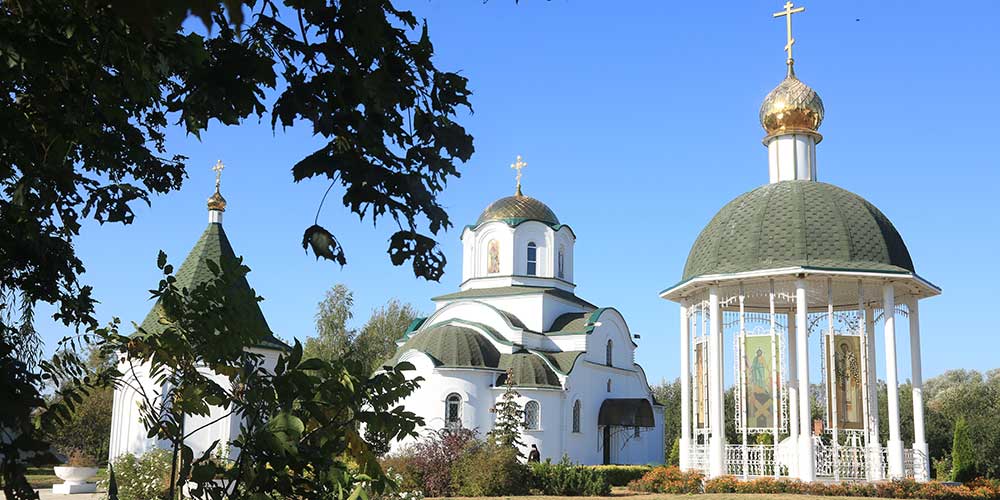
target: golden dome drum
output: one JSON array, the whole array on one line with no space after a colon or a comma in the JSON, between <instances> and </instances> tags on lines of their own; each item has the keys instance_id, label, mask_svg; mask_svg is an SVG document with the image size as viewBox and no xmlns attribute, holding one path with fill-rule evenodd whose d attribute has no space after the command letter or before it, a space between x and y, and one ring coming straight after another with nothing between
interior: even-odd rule
<instances>
[{"instance_id":1,"label":"golden dome drum","mask_svg":"<svg viewBox=\"0 0 1000 500\"><path fill-rule=\"evenodd\" d=\"M770 137L784 133L803 132L819 135L817 131L824 117L824 108L822 100L814 90L799 80L791 73L780 84L767 95L760 109L760 122Z\"/></svg>"}]
</instances>

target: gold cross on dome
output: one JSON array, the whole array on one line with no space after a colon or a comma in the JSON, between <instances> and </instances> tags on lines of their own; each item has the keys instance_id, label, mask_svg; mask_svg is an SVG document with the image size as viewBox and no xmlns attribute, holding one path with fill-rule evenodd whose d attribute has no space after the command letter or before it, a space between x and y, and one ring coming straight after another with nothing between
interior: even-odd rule
<instances>
[{"instance_id":1,"label":"gold cross on dome","mask_svg":"<svg viewBox=\"0 0 1000 500\"><path fill-rule=\"evenodd\" d=\"M511 168L517 170L516 180L517 184L516 191L516 195L521 196L521 180L522 174L521 170L529 164L523 161L521 155L517 155L515 163L511 164Z\"/></svg>"},{"instance_id":2,"label":"gold cross on dome","mask_svg":"<svg viewBox=\"0 0 1000 500\"><path fill-rule=\"evenodd\" d=\"M219 191L221 180L221 174L225 167L223 163L220 158L212 169L216 174L215 187L216 185L216 191Z\"/></svg>"},{"instance_id":3,"label":"gold cross on dome","mask_svg":"<svg viewBox=\"0 0 1000 500\"><path fill-rule=\"evenodd\" d=\"M792 15L796 13L800 13L804 11L805 7L792 8L794 7L792 2L788 1L783 6L785 10L773 14L773 18L786 17L787 42L784 49L787 53L787 62L790 74L791 74L793 65L792 48L795 42L795 40L792 35Z\"/></svg>"}]
</instances>

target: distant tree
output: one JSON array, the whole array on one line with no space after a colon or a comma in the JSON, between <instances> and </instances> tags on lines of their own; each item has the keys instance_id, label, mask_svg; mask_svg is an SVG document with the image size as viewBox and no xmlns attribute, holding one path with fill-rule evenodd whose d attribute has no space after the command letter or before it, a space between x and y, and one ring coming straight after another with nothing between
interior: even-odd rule
<instances>
[{"instance_id":1,"label":"distant tree","mask_svg":"<svg viewBox=\"0 0 1000 500\"><path fill-rule=\"evenodd\" d=\"M316 316L316 336L305 339L305 355L327 360L342 359L351 359L363 366L370 373L381 367L381 363L390 358L395 351L396 346L395 341L402 337L408 326L418 315L416 309L410 304L392 298L385 304L374 310L366 323L360 330L349 328L348 323L354 316L353 311L354 299L353 292L342 284L338 284L326 292L325 299L318 304Z\"/></svg>"},{"instance_id":2,"label":"distant tree","mask_svg":"<svg viewBox=\"0 0 1000 500\"><path fill-rule=\"evenodd\" d=\"M348 328L348 323L353 317L352 311L354 300L352 291L342 284L337 284L327 291L323 300L318 304L315 318L316 336L307 338L304 347L305 356L328 360L340 359L351 350L357 336L357 332Z\"/></svg>"},{"instance_id":3,"label":"distant tree","mask_svg":"<svg viewBox=\"0 0 1000 500\"><path fill-rule=\"evenodd\" d=\"M520 438L524 423L524 417L525 413L522 407L517 401L519 394L514 387L512 372L509 368L506 374L505 389L500 401L491 408L491 412L495 414L495 420L493 428L487 436L498 445L518 449L518 455L522 456L518 448L524 445Z\"/></svg>"},{"instance_id":4,"label":"distant tree","mask_svg":"<svg viewBox=\"0 0 1000 500\"><path fill-rule=\"evenodd\" d=\"M95 387L77 401L75 410L66 422L45 437L59 453L68 456L75 451L94 458L101 466L108 460L113 407L114 389L112 385ZM88 346L85 364L87 377L94 377L115 367L114 356L92 346Z\"/></svg>"},{"instance_id":5,"label":"distant tree","mask_svg":"<svg viewBox=\"0 0 1000 500\"><path fill-rule=\"evenodd\" d=\"M664 444L665 456L669 455L672 446L675 440L678 440L681 432L681 410L680 379L677 378L670 382L663 380L651 388L654 397L659 404L663 405L664 409Z\"/></svg>"},{"instance_id":6,"label":"distant tree","mask_svg":"<svg viewBox=\"0 0 1000 500\"><path fill-rule=\"evenodd\" d=\"M977 474L977 469L974 449L973 444L965 418L963 417L956 422L954 432L952 452L951 454L952 460L951 481L967 482L975 478Z\"/></svg>"},{"instance_id":7,"label":"distant tree","mask_svg":"<svg viewBox=\"0 0 1000 500\"><path fill-rule=\"evenodd\" d=\"M355 348L359 361L363 363L370 372L380 368L385 361L392 357L397 348L396 341L400 339L408 327L420 315L411 304L402 302L397 299L391 299L386 304L374 310L368 321L362 328L355 341Z\"/></svg>"}]
</instances>

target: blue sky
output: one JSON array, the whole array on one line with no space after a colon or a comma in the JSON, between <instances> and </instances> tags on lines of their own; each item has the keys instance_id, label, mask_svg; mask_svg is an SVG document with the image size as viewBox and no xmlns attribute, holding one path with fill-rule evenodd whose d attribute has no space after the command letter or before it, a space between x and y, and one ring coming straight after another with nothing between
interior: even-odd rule
<instances>
[{"instance_id":1,"label":"blue sky","mask_svg":"<svg viewBox=\"0 0 1000 500\"><path fill-rule=\"evenodd\" d=\"M392 267L385 250L392 225L361 222L340 205L335 188L319 221L344 243L349 264L343 269L305 254L300 245L302 231L311 223L326 181L291 182L290 166L322 144L303 127L273 133L267 119L229 128L215 124L199 141L175 129L169 134L169 152L189 155L189 178L181 190L139 207L132 226L86 224L76 246L88 269L84 281L94 286L100 320L141 321L151 305L147 292L157 284L156 255L161 248L178 265L206 226L205 198L212 192L215 159L227 163L222 190L229 203L224 225L235 248L252 268L249 280L264 300L262 307L273 330L285 338L311 336L315 307L327 288L342 282L355 291L357 323L392 296L431 312L431 296L456 290L460 279L460 230L493 200L513 193L514 177L509 165L518 153L525 157L524 192L545 201L577 234L575 269L578 294L594 303L620 308L633 331L643 334L637 356L652 382L678 376L677 307L657 297L657 292L678 281L691 243L716 211L735 196L767 182L767 161L757 114L762 98L784 77L784 22L770 19L783 2L643 2L503 0L416 0L397 3L427 20L439 68L461 71L470 81L474 114L459 117L475 138L476 153L440 198L455 226L439 237L450 263L441 284L417 280L408 266ZM794 19L797 76L821 93L827 112L817 153L819 178L863 195L888 215L903 235L920 274L944 289L944 295L921 303L925 378L952 368L994 369L1000 341L990 305L998 283L1000 163L996 149L1000 111L1000 33L996 29L1000 4L972 1L954 7L935 2L812 2ZM69 331L48 321L39 321L48 352ZM909 378L908 343L901 339L901 379Z\"/></svg>"}]
</instances>

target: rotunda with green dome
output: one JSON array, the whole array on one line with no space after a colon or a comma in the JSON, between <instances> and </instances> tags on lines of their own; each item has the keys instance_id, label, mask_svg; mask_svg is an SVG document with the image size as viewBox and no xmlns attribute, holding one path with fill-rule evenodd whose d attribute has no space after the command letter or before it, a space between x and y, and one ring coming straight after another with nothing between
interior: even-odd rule
<instances>
[{"instance_id":1,"label":"rotunda with green dome","mask_svg":"<svg viewBox=\"0 0 1000 500\"><path fill-rule=\"evenodd\" d=\"M788 24L787 75L765 98L759 113L768 155L768 183L735 197L712 218L694 241L678 282L661 292L661 297L680 304L680 346L682 421L680 444L681 468L702 471L709 477L731 475L743 478L788 476L802 480L867 481L912 477L920 481L929 479L929 463L924 433L918 301L941 293L937 287L920 276L904 240L887 215L861 196L818 179L816 148L822 137L819 132L826 110L817 92L796 77L792 55L791 15L805 10L789 3L774 17L785 17ZM901 435L897 338L903 332L909 336L914 440L904 444ZM809 394L814 384L822 384L823 419L814 423ZM887 385L888 418L879 421L877 386L882 377ZM735 411L728 415L722 394L729 383L735 387ZM725 440L726 419L733 419L740 437L735 443ZM724 351L729 345L733 350L731 378L727 381ZM881 426L888 426L888 440L880 440ZM885 365L884 375L877 372L878 365ZM761 434L772 444L762 445Z\"/></svg>"}]
</instances>

